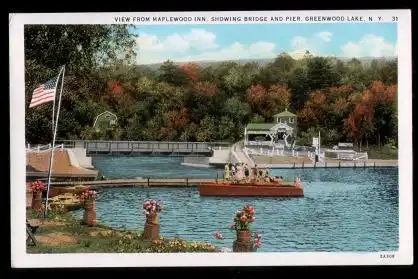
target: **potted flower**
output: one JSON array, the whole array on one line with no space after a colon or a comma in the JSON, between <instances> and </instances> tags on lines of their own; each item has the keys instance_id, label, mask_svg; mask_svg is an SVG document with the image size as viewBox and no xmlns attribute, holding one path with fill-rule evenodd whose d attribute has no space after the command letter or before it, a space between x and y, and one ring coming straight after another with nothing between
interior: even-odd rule
<instances>
[{"instance_id":1,"label":"potted flower","mask_svg":"<svg viewBox=\"0 0 418 279\"><path fill-rule=\"evenodd\" d=\"M79 195L80 202L81 202L84 208L83 223L89 226L94 226L96 222L96 217L94 205L95 205L94 201L96 200L97 195L96 191L89 189L87 189L82 192Z\"/></svg>"},{"instance_id":2,"label":"potted flower","mask_svg":"<svg viewBox=\"0 0 418 279\"><path fill-rule=\"evenodd\" d=\"M155 200L148 200L143 203L143 211L146 216L146 221L144 227L143 239L146 240L154 240L159 239L159 234L158 213L160 213L162 209L162 208L159 202Z\"/></svg>"},{"instance_id":3,"label":"potted flower","mask_svg":"<svg viewBox=\"0 0 418 279\"><path fill-rule=\"evenodd\" d=\"M234 241L233 250L235 252L250 252L254 250L253 244L251 238L251 234L250 230L251 224L255 221L254 214L254 208L250 205L246 205L241 209L236 211L235 215L233 219L233 223L230 226L231 229L235 229L237 234L236 235L236 241Z\"/></svg>"},{"instance_id":4,"label":"potted flower","mask_svg":"<svg viewBox=\"0 0 418 279\"><path fill-rule=\"evenodd\" d=\"M240 241L249 241L250 239L250 228L251 224L255 221L254 214L254 208L249 205L245 205L242 210L237 210L234 217L233 222L233 228L236 230L237 234L237 240Z\"/></svg>"},{"instance_id":5,"label":"potted flower","mask_svg":"<svg viewBox=\"0 0 418 279\"><path fill-rule=\"evenodd\" d=\"M42 205L42 194L45 189L45 185L42 181L36 180L37 181L30 182L28 185L29 188L32 193L32 206L31 206L33 210L38 211L39 209Z\"/></svg>"},{"instance_id":6,"label":"potted flower","mask_svg":"<svg viewBox=\"0 0 418 279\"><path fill-rule=\"evenodd\" d=\"M158 224L158 213L160 213L162 209L162 208L159 202L155 200L148 200L143 203L143 211L146 216L146 222L150 224Z\"/></svg>"}]
</instances>

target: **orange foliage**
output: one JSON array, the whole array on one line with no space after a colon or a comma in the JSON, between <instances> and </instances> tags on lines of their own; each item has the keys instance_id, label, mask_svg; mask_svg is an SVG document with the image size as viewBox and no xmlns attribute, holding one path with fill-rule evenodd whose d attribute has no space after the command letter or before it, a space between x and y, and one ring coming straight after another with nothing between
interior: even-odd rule
<instances>
[{"instance_id":1,"label":"orange foliage","mask_svg":"<svg viewBox=\"0 0 418 279\"><path fill-rule=\"evenodd\" d=\"M309 102L314 105L319 107L324 105L326 101L326 97L324 93L320 91L315 91L311 93L310 96Z\"/></svg>"},{"instance_id":2,"label":"orange foliage","mask_svg":"<svg viewBox=\"0 0 418 279\"><path fill-rule=\"evenodd\" d=\"M179 70L185 74L186 74L187 77L194 82L197 81L198 77L198 67L196 64L192 63L188 63L179 66Z\"/></svg>"},{"instance_id":3,"label":"orange foliage","mask_svg":"<svg viewBox=\"0 0 418 279\"><path fill-rule=\"evenodd\" d=\"M304 107L300 112L299 114L298 114L301 121L310 121L314 119L315 118L315 114L313 110L309 107Z\"/></svg>"},{"instance_id":4,"label":"orange foliage","mask_svg":"<svg viewBox=\"0 0 418 279\"><path fill-rule=\"evenodd\" d=\"M346 100L344 98L340 98L335 101L334 106L335 110L340 111L341 111L345 110L348 104Z\"/></svg>"},{"instance_id":5,"label":"orange foliage","mask_svg":"<svg viewBox=\"0 0 418 279\"><path fill-rule=\"evenodd\" d=\"M176 129L174 130L180 129L187 125L188 121L189 123L189 118L187 108L182 108L181 110L177 111L170 111L168 114L168 126L171 128Z\"/></svg>"},{"instance_id":6,"label":"orange foliage","mask_svg":"<svg viewBox=\"0 0 418 279\"><path fill-rule=\"evenodd\" d=\"M275 84L270 87L268 91L268 95L269 99L273 99L271 100L277 104L286 105L287 105L291 102L290 101L291 96L290 91L286 86L282 86L278 84Z\"/></svg>"},{"instance_id":7,"label":"orange foliage","mask_svg":"<svg viewBox=\"0 0 418 279\"><path fill-rule=\"evenodd\" d=\"M254 105L264 100L266 96L266 90L263 85L259 84L255 85L251 85L248 89L247 92L248 102L252 105Z\"/></svg>"},{"instance_id":8,"label":"orange foliage","mask_svg":"<svg viewBox=\"0 0 418 279\"><path fill-rule=\"evenodd\" d=\"M328 91L329 91L328 95L333 99L340 97L347 97L353 93L354 93L354 89L350 86L352 85L341 85L343 86L329 88Z\"/></svg>"},{"instance_id":9,"label":"orange foliage","mask_svg":"<svg viewBox=\"0 0 418 279\"><path fill-rule=\"evenodd\" d=\"M218 90L216 84L206 81L202 82L198 82L194 87L196 91L206 96L212 97L217 95Z\"/></svg>"},{"instance_id":10,"label":"orange foliage","mask_svg":"<svg viewBox=\"0 0 418 279\"><path fill-rule=\"evenodd\" d=\"M114 80L109 80L107 83L107 84L111 91L111 93L116 94L117 94L121 93L122 89L120 83L118 81Z\"/></svg>"}]
</instances>

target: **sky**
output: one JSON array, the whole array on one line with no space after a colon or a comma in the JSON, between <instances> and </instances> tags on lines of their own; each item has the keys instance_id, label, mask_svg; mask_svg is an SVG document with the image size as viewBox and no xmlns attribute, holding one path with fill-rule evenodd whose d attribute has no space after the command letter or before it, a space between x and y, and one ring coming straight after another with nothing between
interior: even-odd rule
<instances>
[{"instance_id":1,"label":"sky","mask_svg":"<svg viewBox=\"0 0 418 279\"><path fill-rule=\"evenodd\" d=\"M309 50L312 54L320 56L353 57L359 58L364 57L375 57L396 56L397 34L397 24L387 23L373 23L361 24L357 23L327 24L216 24L210 25L206 24L164 25L139 25L129 31L138 35L137 40L137 64L144 64L160 63L169 59L176 62L200 61L211 60L217 61L241 59L255 59L274 58L282 52L286 52L296 59L302 58L305 51Z\"/></svg>"}]
</instances>

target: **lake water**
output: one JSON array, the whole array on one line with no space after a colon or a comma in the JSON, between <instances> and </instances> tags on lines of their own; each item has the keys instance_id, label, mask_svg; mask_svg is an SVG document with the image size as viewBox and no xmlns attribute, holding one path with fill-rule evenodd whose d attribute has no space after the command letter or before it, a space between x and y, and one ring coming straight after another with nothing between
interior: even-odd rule
<instances>
[{"instance_id":1,"label":"lake water","mask_svg":"<svg viewBox=\"0 0 418 279\"><path fill-rule=\"evenodd\" d=\"M313 251L334 252L338 251L363 252L398 250L398 168L356 169L271 169L271 175L281 175L287 178L300 177L306 196L299 198L230 198L200 197L197 188L116 188L100 190L96 205L96 212L98 221L115 228L126 228L132 230L142 230L146 218L142 213L142 202L147 199L158 199L166 207L160 215L160 234L166 237L179 237L193 241L207 241L221 247L231 247L236 235L228 227L236 210L249 203L255 207L255 221L251 229L262 234L262 245L258 251L263 252L304 252ZM156 157L95 157L92 162L105 176L118 178L147 177L183 177L187 174L191 178L213 178L217 173L221 174L222 170L211 168L195 168L180 165L182 158ZM216 240L212 235L218 231L223 235L224 240ZM73 213L81 217L82 210Z\"/></svg>"}]
</instances>

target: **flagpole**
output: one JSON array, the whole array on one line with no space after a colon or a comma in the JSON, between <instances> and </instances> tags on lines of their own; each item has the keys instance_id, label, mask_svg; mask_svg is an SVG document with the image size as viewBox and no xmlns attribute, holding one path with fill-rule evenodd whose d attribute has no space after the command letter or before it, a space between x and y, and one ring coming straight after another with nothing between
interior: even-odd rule
<instances>
[{"instance_id":1,"label":"flagpole","mask_svg":"<svg viewBox=\"0 0 418 279\"><path fill-rule=\"evenodd\" d=\"M52 120L52 134L54 134L54 130L55 114L55 99L56 99L54 96L53 105ZM59 80L59 77L63 69L63 67L62 67L59 74L55 84L55 88L57 88Z\"/></svg>"},{"instance_id":2,"label":"flagpole","mask_svg":"<svg viewBox=\"0 0 418 279\"><path fill-rule=\"evenodd\" d=\"M55 146L55 142L58 124L58 123L61 101L63 87L65 72L65 65L61 68L60 75L62 71L62 78L60 91L58 103L57 114L56 118L52 144L50 159L48 175L47 193L45 205L44 217L45 217L48 209L48 205L49 193L51 181L52 170L54 153ZM59 81L59 75L58 77L57 81L58 79ZM55 98L54 101L55 103Z\"/></svg>"}]
</instances>

